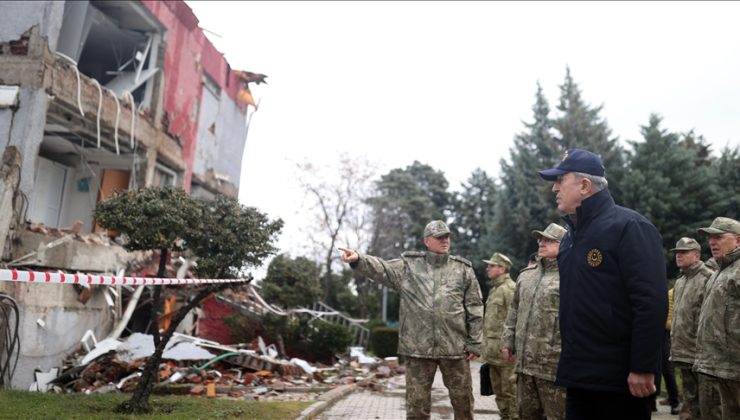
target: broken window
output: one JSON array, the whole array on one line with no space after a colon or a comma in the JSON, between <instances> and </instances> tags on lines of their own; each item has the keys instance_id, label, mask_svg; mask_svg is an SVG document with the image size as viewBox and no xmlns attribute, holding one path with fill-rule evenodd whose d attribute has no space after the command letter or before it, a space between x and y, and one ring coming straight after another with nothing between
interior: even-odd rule
<instances>
[{"instance_id":1,"label":"broken window","mask_svg":"<svg viewBox=\"0 0 740 420\"><path fill-rule=\"evenodd\" d=\"M155 165L154 179L151 186L164 187L175 187L177 182L177 173L171 169L158 163Z\"/></svg>"},{"instance_id":2,"label":"broken window","mask_svg":"<svg viewBox=\"0 0 740 420\"><path fill-rule=\"evenodd\" d=\"M115 92L118 97L129 91L141 109L151 110L153 91L153 76L158 72L157 61L164 28L139 1L67 1L65 3L64 16L57 49L58 53L75 62L81 73L97 80L100 84Z\"/></svg>"}]
</instances>

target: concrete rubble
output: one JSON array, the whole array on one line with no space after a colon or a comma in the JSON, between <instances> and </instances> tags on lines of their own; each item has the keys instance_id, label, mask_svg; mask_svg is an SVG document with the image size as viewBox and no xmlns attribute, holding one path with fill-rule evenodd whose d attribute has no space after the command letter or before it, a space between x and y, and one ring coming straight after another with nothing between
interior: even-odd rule
<instances>
[{"instance_id":1,"label":"concrete rubble","mask_svg":"<svg viewBox=\"0 0 740 420\"><path fill-rule=\"evenodd\" d=\"M260 339L246 345L222 345L216 342L182 334L175 333L167 345L159 369L159 378L153 392L159 394L172 394L260 401L317 401L324 394L336 388L350 385L379 390L383 378L405 373L395 357L382 359L365 355L363 347L352 347L346 354L338 355L338 362L331 366L310 363L304 360L295 358L288 360L277 357L273 346L266 346ZM135 388L147 358L154 353L153 336L135 333L121 340L103 339L87 352L84 348L67 359L63 368L37 373L37 381L31 387L31 391L66 393L82 392L87 393L132 392Z\"/></svg>"}]
</instances>

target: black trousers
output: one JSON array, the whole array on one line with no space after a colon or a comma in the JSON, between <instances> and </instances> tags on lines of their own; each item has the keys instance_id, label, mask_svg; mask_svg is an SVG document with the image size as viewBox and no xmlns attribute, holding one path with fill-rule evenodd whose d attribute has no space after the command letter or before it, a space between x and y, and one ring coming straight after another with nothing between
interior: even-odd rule
<instances>
[{"instance_id":1,"label":"black trousers","mask_svg":"<svg viewBox=\"0 0 740 420\"><path fill-rule=\"evenodd\" d=\"M607 392L568 388L566 396L566 420L649 420L652 414L650 397L640 398L635 397L628 393Z\"/></svg>"},{"instance_id":2,"label":"black trousers","mask_svg":"<svg viewBox=\"0 0 740 420\"><path fill-rule=\"evenodd\" d=\"M669 361L671 347L670 336L670 331L665 331L664 340L662 346L662 354L661 367L662 375L657 375L655 380L656 388L656 393L653 397L654 401L661 392L661 376L665 380L665 384L668 396L668 400L671 407L677 407L679 403L678 391L675 376L675 372L673 364Z\"/></svg>"}]
</instances>

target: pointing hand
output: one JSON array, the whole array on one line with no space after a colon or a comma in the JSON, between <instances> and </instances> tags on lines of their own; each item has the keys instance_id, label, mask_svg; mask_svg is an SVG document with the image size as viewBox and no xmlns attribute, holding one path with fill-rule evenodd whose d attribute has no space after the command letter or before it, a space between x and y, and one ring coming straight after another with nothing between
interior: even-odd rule
<instances>
[{"instance_id":1,"label":"pointing hand","mask_svg":"<svg viewBox=\"0 0 740 420\"><path fill-rule=\"evenodd\" d=\"M351 249L339 247L336 248L340 251L341 260L346 263L351 263L356 262L359 258L359 256L357 252Z\"/></svg>"}]
</instances>

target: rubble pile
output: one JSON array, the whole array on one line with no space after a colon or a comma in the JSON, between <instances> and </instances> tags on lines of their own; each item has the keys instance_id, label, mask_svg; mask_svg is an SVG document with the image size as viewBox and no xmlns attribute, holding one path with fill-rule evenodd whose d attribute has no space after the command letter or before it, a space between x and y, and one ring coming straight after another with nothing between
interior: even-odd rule
<instances>
[{"instance_id":1,"label":"rubble pile","mask_svg":"<svg viewBox=\"0 0 740 420\"><path fill-rule=\"evenodd\" d=\"M396 358L381 359L365 356L361 347L353 347L332 366L314 365L300 359L286 360L278 357L273 346L267 346L259 339L259 345L251 344L258 349L235 347L176 333L165 348L159 368L158 380L153 392L159 394L172 394L252 400L312 401L336 386L354 384L371 389L382 389L381 382L385 378L404 373ZM40 391L97 393L114 392L133 392L147 360L154 352L153 336L136 333L122 341L109 339L100 341L89 352L81 351L69 357L63 369L54 369L48 373L38 372L31 390Z\"/></svg>"}]
</instances>

